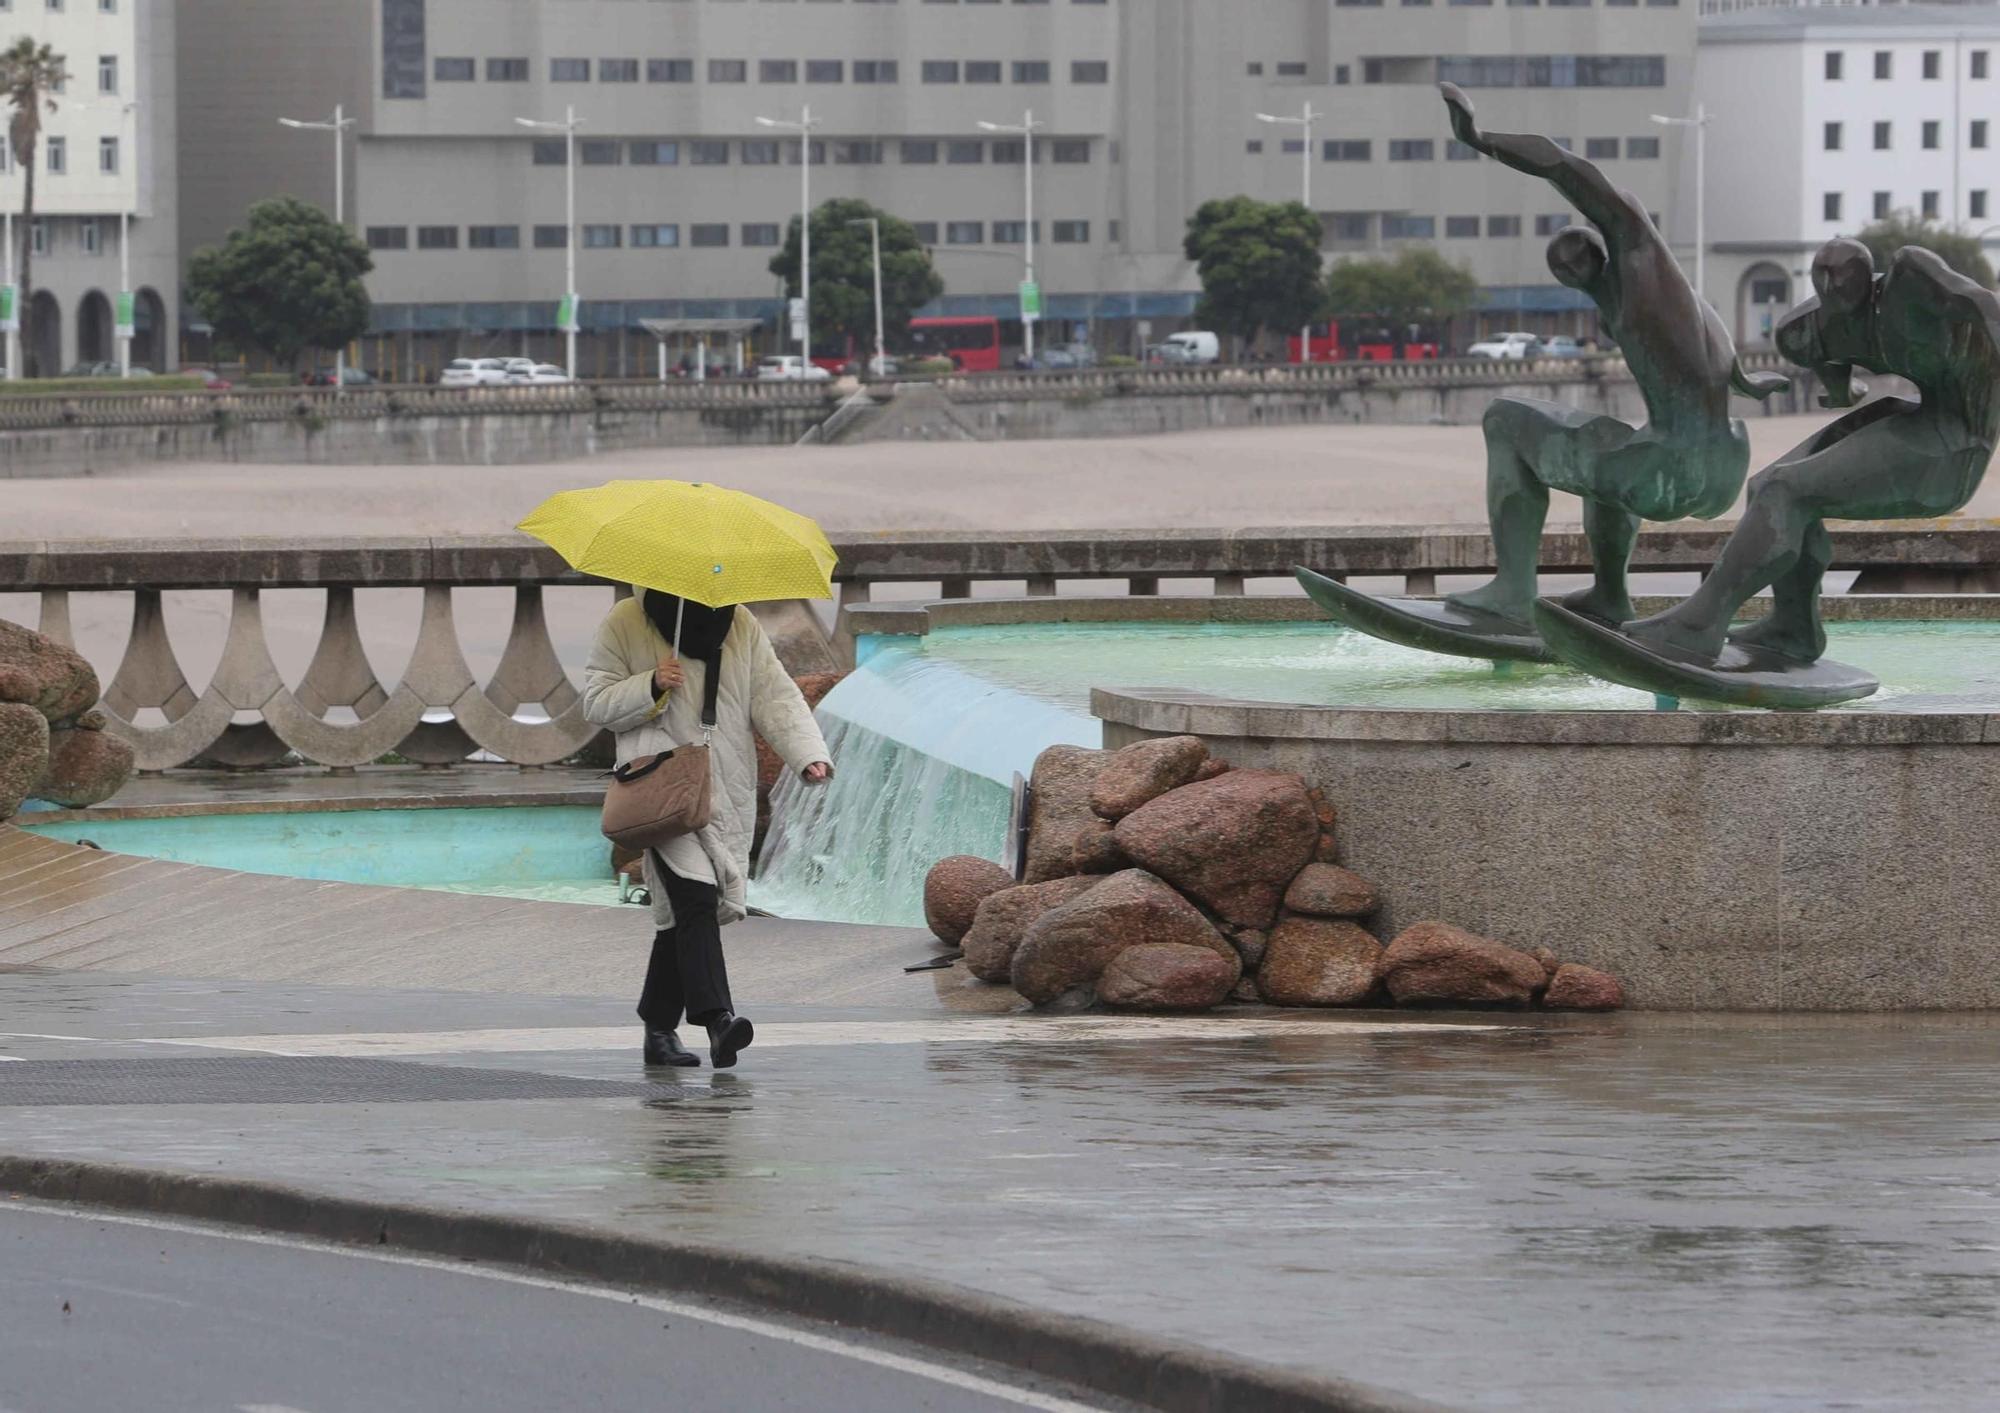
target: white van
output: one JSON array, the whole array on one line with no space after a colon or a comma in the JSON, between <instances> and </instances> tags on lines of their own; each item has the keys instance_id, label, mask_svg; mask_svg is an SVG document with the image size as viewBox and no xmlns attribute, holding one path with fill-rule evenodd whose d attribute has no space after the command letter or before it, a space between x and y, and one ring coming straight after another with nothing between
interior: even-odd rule
<instances>
[{"instance_id":1,"label":"white van","mask_svg":"<svg viewBox=\"0 0 2000 1413\"><path fill-rule=\"evenodd\" d=\"M1180 362L1195 364L1208 364L1218 362L1220 357L1220 343L1216 333L1204 331L1189 331L1170 334L1166 341L1167 345L1180 348L1184 352Z\"/></svg>"}]
</instances>

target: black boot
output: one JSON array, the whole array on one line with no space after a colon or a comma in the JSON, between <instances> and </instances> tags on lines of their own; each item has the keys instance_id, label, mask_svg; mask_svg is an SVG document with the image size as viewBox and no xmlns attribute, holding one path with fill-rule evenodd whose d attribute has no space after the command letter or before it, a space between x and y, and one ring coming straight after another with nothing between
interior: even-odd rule
<instances>
[{"instance_id":1,"label":"black boot","mask_svg":"<svg viewBox=\"0 0 2000 1413\"><path fill-rule=\"evenodd\" d=\"M748 1019L724 1011L715 1014L705 1023L711 1042L711 1063L718 1069L734 1067L738 1052L751 1044L754 1037L754 1028Z\"/></svg>"},{"instance_id":2,"label":"black boot","mask_svg":"<svg viewBox=\"0 0 2000 1413\"><path fill-rule=\"evenodd\" d=\"M643 1051L644 1063L648 1066L699 1067L699 1058L682 1044L675 1030L647 1030Z\"/></svg>"}]
</instances>

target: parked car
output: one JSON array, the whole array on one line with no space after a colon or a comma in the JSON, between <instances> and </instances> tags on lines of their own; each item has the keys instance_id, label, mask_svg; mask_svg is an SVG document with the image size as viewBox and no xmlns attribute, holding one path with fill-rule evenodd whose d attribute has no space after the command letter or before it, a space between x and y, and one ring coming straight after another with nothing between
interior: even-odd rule
<instances>
[{"instance_id":1,"label":"parked car","mask_svg":"<svg viewBox=\"0 0 2000 1413\"><path fill-rule=\"evenodd\" d=\"M1567 336L1556 336L1543 341L1535 356L1546 358L1580 358L1589 356L1590 351L1574 338Z\"/></svg>"},{"instance_id":2,"label":"parked car","mask_svg":"<svg viewBox=\"0 0 2000 1413\"><path fill-rule=\"evenodd\" d=\"M1177 346L1184 350L1183 362L1193 364L1211 364L1219 361L1221 352L1219 338L1215 333L1206 331L1185 331L1169 335L1165 343L1171 346Z\"/></svg>"},{"instance_id":3,"label":"parked car","mask_svg":"<svg viewBox=\"0 0 2000 1413\"><path fill-rule=\"evenodd\" d=\"M1073 354L1066 349L1058 347L1039 351L1033 357L1023 356L1016 360L1015 368L1025 371L1063 371L1074 370L1078 365Z\"/></svg>"},{"instance_id":4,"label":"parked car","mask_svg":"<svg viewBox=\"0 0 2000 1413\"><path fill-rule=\"evenodd\" d=\"M516 377L513 381L536 385L552 385L567 384L573 381L565 369L554 364L534 364L525 377Z\"/></svg>"},{"instance_id":5,"label":"parked car","mask_svg":"<svg viewBox=\"0 0 2000 1413\"><path fill-rule=\"evenodd\" d=\"M454 359L441 371L438 382L441 387L497 386L505 384L508 378L506 360L495 358Z\"/></svg>"},{"instance_id":6,"label":"parked car","mask_svg":"<svg viewBox=\"0 0 2000 1413\"><path fill-rule=\"evenodd\" d=\"M223 377L213 369L202 367L189 367L182 370L184 375L200 379L207 391L222 391L231 390L234 385L229 379Z\"/></svg>"},{"instance_id":7,"label":"parked car","mask_svg":"<svg viewBox=\"0 0 2000 1413\"><path fill-rule=\"evenodd\" d=\"M1472 344L1467 350L1468 356L1496 359L1524 359L1540 356L1542 341L1539 336L1522 331L1499 332L1489 338Z\"/></svg>"},{"instance_id":8,"label":"parked car","mask_svg":"<svg viewBox=\"0 0 2000 1413\"><path fill-rule=\"evenodd\" d=\"M1149 365L1177 365L1186 364L1192 361L1185 345L1169 342L1167 343L1151 345L1146 348L1144 361Z\"/></svg>"},{"instance_id":9,"label":"parked car","mask_svg":"<svg viewBox=\"0 0 2000 1413\"><path fill-rule=\"evenodd\" d=\"M66 378L81 379L115 377L119 375L120 367L116 361L85 361L74 364L60 376Z\"/></svg>"},{"instance_id":10,"label":"parked car","mask_svg":"<svg viewBox=\"0 0 2000 1413\"><path fill-rule=\"evenodd\" d=\"M301 383L306 386L331 387L336 385L334 369L316 368L301 375ZM359 386L372 385L376 380L373 375L363 369L350 366L341 371L340 386Z\"/></svg>"},{"instance_id":11,"label":"parked car","mask_svg":"<svg viewBox=\"0 0 2000 1413\"><path fill-rule=\"evenodd\" d=\"M832 375L827 369L806 361L801 355L768 355L759 360L756 371L757 381L796 381L817 382L830 380Z\"/></svg>"},{"instance_id":12,"label":"parked car","mask_svg":"<svg viewBox=\"0 0 2000 1413\"><path fill-rule=\"evenodd\" d=\"M896 357L888 355L872 355L865 360L851 359L843 368L844 373L850 375L861 375L865 372L866 376L877 378L892 378L898 376L901 370L900 362ZM715 373L711 372L710 376L715 377Z\"/></svg>"}]
</instances>

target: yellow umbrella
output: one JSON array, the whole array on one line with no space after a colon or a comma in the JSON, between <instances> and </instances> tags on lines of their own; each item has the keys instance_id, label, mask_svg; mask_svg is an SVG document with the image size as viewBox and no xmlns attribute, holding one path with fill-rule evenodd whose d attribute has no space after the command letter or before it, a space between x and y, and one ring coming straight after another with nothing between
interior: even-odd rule
<instances>
[{"instance_id":1,"label":"yellow umbrella","mask_svg":"<svg viewBox=\"0 0 2000 1413\"><path fill-rule=\"evenodd\" d=\"M662 480L617 480L598 487L556 493L516 527L548 544L579 572L673 594L710 607L795 598L830 598L837 556L815 521L762 499L710 484Z\"/></svg>"}]
</instances>

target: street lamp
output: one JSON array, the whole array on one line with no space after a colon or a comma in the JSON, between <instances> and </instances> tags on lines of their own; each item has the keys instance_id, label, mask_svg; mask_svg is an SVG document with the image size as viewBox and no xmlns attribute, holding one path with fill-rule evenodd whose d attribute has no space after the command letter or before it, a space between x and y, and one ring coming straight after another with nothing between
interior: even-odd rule
<instances>
[{"instance_id":1,"label":"street lamp","mask_svg":"<svg viewBox=\"0 0 2000 1413\"><path fill-rule=\"evenodd\" d=\"M298 130L331 132L334 139L335 163L335 188L334 219L344 230L344 132L357 121L345 115L344 106L337 104L330 120L308 121L282 117L278 119L281 125ZM345 392L345 344L336 351L335 388L337 392Z\"/></svg>"},{"instance_id":2,"label":"street lamp","mask_svg":"<svg viewBox=\"0 0 2000 1413\"><path fill-rule=\"evenodd\" d=\"M754 121L761 127L798 132L801 182L800 308L802 313L799 330L802 373L811 366L810 331L810 179L811 154L810 135L818 121L812 117L809 105L804 105L799 120L788 120L757 116Z\"/></svg>"},{"instance_id":3,"label":"street lamp","mask_svg":"<svg viewBox=\"0 0 2000 1413\"><path fill-rule=\"evenodd\" d=\"M1705 132L1709 119L1704 103L1697 103L1692 117L1680 117L1658 114L1650 115L1651 122L1665 126L1694 128L1695 137L1695 267L1694 282L1697 296L1705 299L1705 229L1704 196Z\"/></svg>"},{"instance_id":4,"label":"street lamp","mask_svg":"<svg viewBox=\"0 0 2000 1413\"><path fill-rule=\"evenodd\" d=\"M864 225L870 227L874 288L875 338L875 360L869 369L869 373L878 375L883 371L885 357L882 270L880 243L880 218L853 218L847 223L851 226Z\"/></svg>"},{"instance_id":5,"label":"street lamp","mask_svg":"<svg viewBox=\"0 0 2000 1413\"><path fill-rule=\"evenodd\" d=\"M129 254L130 202L121 202L119 217L120 293L115 325L119 346L120 378L129 379L131 375L131 349L134 332L134 298L131 285ZM131 148L120 160L132 162L135 182L137 178L137 151L136 128L133 124ZM132 117L138 105L136 100L122 104L121 125L121 147L124 127L122 119Z\"/></svg>"},{"instance_id":6,"label":"street lamp","mask_svg":"<svg viewBox=\"0 0 2000 1413\"><path fill-rule=\"evenodd\" d=\"M566 371L572 379L580 377L577 359L577 341L580 318L580 298L577 290L576 251L578 240L575 205L576 177L576 132L581 122L572 104L566 108L563 120L541 120L517 117L513 120L518 126L539 131L562 131L565 135L565 159L566 219L564 247L566 260L564 297L558 311L566 311L566 318L562 319L566 341Z\"/></svg>"},{"instance_id":7,"label":"street lamp","mask_svg":"<svg viewBox=\"0 0 2000 1413\"><path fill-rule=\"evenodd\" d=\"M1023 296L1034 286L1034 204L1033 200L1034 134L1043 124L1036 122L1031 109L1025 111L1021 124L997 124L981 120L975 125L985 132L1018 134L1022 136L1025 196ZM1034 322L1040 313L1023 307L1022 314L1025 357L1031 365L1034 355Z\"/></svg>"},{"instance_id":8,"label":"street lamp","mask_svg":"<svg viewBox=\"0 0 2000 1413\"><path fill-rule=\"evenodd\" d=\"M1302 131L1302 172L1301 203L1307 211L1311 212L1312 129L1315 118L1325 115L1315 112L1308 101L1303 106L1301 114L1295 117L1260 113L1254 115L1259 122L1275 125L1297 125ZM1310 363L1310 320L1301 329L1300 363Z\"/></svg>"}]
</instances>

